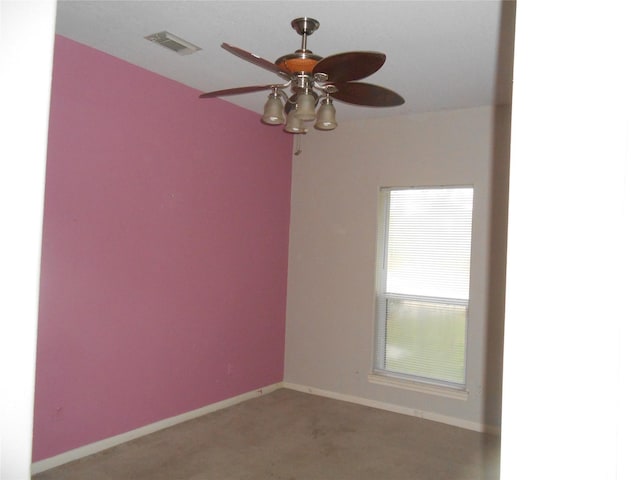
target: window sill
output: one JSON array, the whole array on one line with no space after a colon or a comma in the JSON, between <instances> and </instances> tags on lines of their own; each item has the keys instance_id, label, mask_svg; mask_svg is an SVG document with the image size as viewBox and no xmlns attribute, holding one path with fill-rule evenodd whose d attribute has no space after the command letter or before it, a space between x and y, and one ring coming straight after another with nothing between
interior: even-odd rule
<instances>
[{"instance_id":1,"label":"window sill","mask_svg":"<svg viewBox=\"0 0 640 480\"><path fill-rule=\"evenodd\" d=\"M468 390L462 390L444 386L429 384L402 379L395 378L388 376L377 374L369 374L368 377L369 382L385 386L393 387L417 392L440 396L460 400L467 400L469 395Z\"/></svg>"}]
</instances>

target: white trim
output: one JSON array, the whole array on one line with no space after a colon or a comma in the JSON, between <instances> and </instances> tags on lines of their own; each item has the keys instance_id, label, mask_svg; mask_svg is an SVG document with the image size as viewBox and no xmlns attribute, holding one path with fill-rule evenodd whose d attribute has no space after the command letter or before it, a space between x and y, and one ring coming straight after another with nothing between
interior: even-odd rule
<instances>
[{"instance_id":1,"label":"white trim","mask_svg":"<svg viewBox=\"0 0 640 480\"><path fill-rule=\"evenodd\" d=\"M237 404L270 393L283 387L283 383L279 382L227 399L169 418L108 438L77 448L49 458L32 463L31 468L32 474L36 474L75 460L97 453L101 451L149 434L153 433L178 424Z\"/></svg>"},{"instance_id":2,"label":"white trim","mask_svg":"<svg viewBox=\"0 0 640 480\"><path fill-rule=\"evenodd\" d=\"M352 403L438 422L474 431L499 435L501 429L495 426L482 424L444 415L364 398L339 393L287 382L279 382L194 410L141 427L137 429L89 444L31 464L31 475L37 474L75 460L97 453L104 450L178 424L243 402L283 388L333 399Z\"/></svg>"},{"instance_id":3,"label":"white trim","mask_svg":"<svg viewBox=\"0 0 640 480\"><path fill-rule=\"evenodd\" d=\"M374 373L367 376L369 381L369 382L381 385L387 386L434 395L460 400L468 401L469 391L462 389L457 389L449 387L401 379Z\"/></svg>"},{"instance_id":4,"label":"white trim","mask_svg":"<svg viewBox=\"0 0 640 480\"><path fill-rule=\"evenodd\" d=\"M491 425L483 424L462 419L443 415L432 412L401 406L360 397L353 396L297 384L290 383L285 381L283 387L289 389L311 394L371 407L393 412L412 416L478 432L496 435L500 435L500 427Z\"/></svg>"}]
</instances>

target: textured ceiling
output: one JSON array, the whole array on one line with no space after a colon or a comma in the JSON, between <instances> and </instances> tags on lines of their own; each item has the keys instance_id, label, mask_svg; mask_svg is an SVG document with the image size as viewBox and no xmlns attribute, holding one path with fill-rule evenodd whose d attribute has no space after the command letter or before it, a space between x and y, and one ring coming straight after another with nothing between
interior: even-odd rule
<instances>
[{"instance_id":1,"label":"textured ceiling","mask_svg":"<svg viewBox=\"0 0 640 480\"><path fill-rule=\"evenodd\" d=\"M382 68L364 81L389 88L401 94L407 102L402 106L386 108L359 107L337 102L338 122L377 117L417 114L431 111L510 103L512 78L515 2L511 1L313 1L76 1L59 0L56 27L57 33L204 92L241 86L271 84L281 81L276 75L236 57L219 47L223 41L272 61L301 47L301 38L290 26L291 19L307 15L320 21L320 27L308 40L308 48L322 57L342 52L364 50L385 52L388 59ZM146 40L145 36L164 29L202 48L196 54L181 56ZM225 97L230 102L260 113L268 92L259 92Z\"/></svg>"}]
</instances>

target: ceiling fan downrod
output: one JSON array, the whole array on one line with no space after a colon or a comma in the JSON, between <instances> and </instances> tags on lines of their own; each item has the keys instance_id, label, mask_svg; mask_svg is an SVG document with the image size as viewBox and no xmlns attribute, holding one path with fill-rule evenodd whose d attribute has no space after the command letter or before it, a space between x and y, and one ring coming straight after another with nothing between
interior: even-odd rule
<instances>
[{"instance_id":1,"label":"ceiling fan downrod","mask_svg":"<svg viewBox=\"0 0 640 480\"><path fill-rule=\"evenodd\" d=\"M302 36L302 43L300 51L303 52L307 52L307 37L315 32L319 28L320 24L317 20L309 17L300 17L292 20L291 25L294 30L300 35Z\"/></svg>"},{"instance_id":2,"label":"ceiling fan downrod","mask_svg":"<svg viewBox=\"0 0 640 480\"><path fill-rule=\"evenodd\" d=\"M282 56L276 60L275 64L282 69L293 74L311 74L315 65L323 58L314 54L311 50L307 49L307 37L315 32L319 28L320 24L317 20L307 17L302 17L294 19L291 23L291 27L302 37L302 41L301 48L297 50L293 53Z\"/></svg>"}]
</instances>

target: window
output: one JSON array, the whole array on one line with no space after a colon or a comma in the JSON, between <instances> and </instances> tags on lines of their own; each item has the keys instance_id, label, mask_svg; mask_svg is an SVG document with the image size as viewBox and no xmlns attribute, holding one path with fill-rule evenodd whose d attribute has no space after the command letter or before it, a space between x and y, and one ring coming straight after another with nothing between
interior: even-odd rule
<instances>
[{"instance_id":1,"label":"window","mask_svg":"<svg viewBox=\"0 0 640 480\"><path fill-rule=\"evenodd\" d=\"M470 269L473 193L473 187L430 187L426 188L382 188L380 196L380 211L377 276L377 320L374 373L403 379L437 384L457 388L465 387L466 339Z\"/></svg>"}]
</instances>

